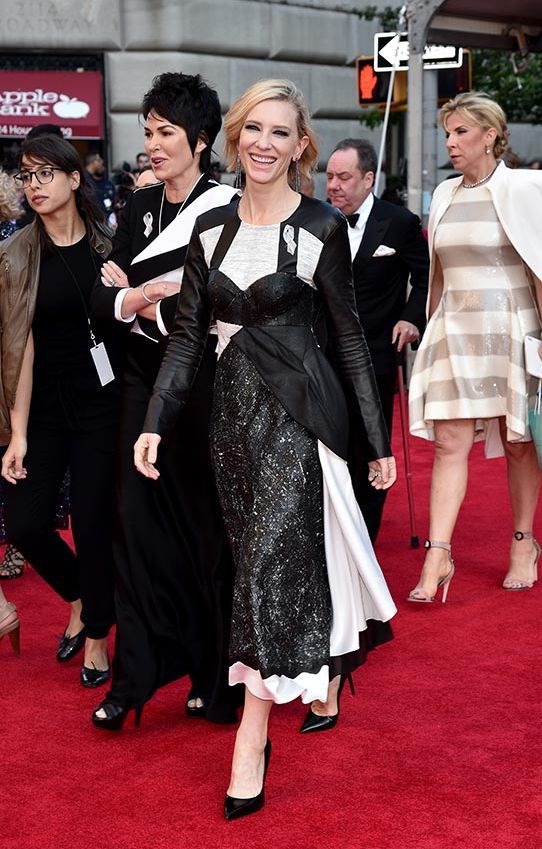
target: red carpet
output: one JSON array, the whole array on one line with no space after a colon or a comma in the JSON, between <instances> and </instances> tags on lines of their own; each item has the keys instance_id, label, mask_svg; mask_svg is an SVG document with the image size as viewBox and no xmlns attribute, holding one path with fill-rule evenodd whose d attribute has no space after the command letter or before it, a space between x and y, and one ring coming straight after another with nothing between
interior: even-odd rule
<instances>
[{"instance_id":1,"label":"red carpet","mask_svg":"<svg viewBox=\"0 0 542 849\"><path fill-rule=\"evenodd\" d=\"M141 729L134 729L131 718L120 735L107 735L90 726L90 712L102 695L78 686L78 661L63 667L54 661L56 642L67 620L64 608L33 572L3 585L22 617L22 655L16 659L6 639L0 645L2 747L1 763L0 849L305 849L517 849L539 849L542 845L541 643L542 583L531 592L507 593L498 588L505 571L511 526L505 494L503 461L483 461L480 445L474 448L468 499L463 509L454 547L457 570L446 605L409 605L403 601L416 579L424 552L411 550L404 480L390 493L378 553L400 611L395 620L395 641L378 649L355 677L358 693L353 700L345 689L340 723L333 732L303 737L296 732L306 709L299 703L276 708L271 723L273 753L268 776L266 809L240 822L224 823L220 811L227 784L234 729L185 718L182 708L186 687L181 681L161 691L145 709ZM431 447L416 439L412 444L419 537L426 535ZM394 445L399 456L400 439L397 431Z\"/></svg>"}]
</instances>

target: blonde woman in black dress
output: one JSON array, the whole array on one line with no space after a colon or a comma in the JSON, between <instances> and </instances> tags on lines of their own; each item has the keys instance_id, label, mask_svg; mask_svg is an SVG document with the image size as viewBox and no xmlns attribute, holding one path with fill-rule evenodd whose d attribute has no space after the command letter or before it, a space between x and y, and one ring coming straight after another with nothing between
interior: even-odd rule
<instances>
[{"instance_id":1,"label":"blonde woman in black dress","mask_svg":"<svg viewBox=\"0 0 542 849\"><path fill-rule=\"evenodd\" d=\"M186 401L202 355L212 312L217 320L219 354L212 421L212 446L219 493L236 565L236 575L230 647L230 683L245 685L245 707L236 742L225 810L228 820L252 813L264 805L263 783L270 754L267 727L271 705L299 698L312 705L307 721L319 713L336 718L340 678L362 663L369 649L392 636L387 623L395 611L354 497L346 465L347 413L338 377L316 343L312 327L320 308L324 309L342 375L356 393L373 454L368 473L375 486L389 488L396 476L368 352L355 310L346 221L340 212L289 187L298 169L307 172L318 155L302 95L292 82L270 79L253 85L234 105L224 121L229 155L245 173L246 186L241 199L199 217L189 248L176 323L135 452L136 467L148 478L157 480L156 450Z\"/></svg>"}]
</instances>

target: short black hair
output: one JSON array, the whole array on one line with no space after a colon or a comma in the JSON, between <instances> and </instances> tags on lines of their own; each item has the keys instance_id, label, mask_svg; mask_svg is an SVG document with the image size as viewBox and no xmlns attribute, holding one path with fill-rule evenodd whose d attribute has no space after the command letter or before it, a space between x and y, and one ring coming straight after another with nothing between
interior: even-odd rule
<instances>
[{"instance_id":1,"label":"short black hair","mask_svg":"<svg viewBox=\"0 0 542 849\"><path fill-rule=\"evenodd\" d=\"M37 124L29 130L25 137L25 140L30 140L43 135L53 135L64 138L61 128L57 125L49 123Z\"/></svg>"},{"instance_id":2,"label":"short black hair","mask_svg":"<svg viewBox=\"0 0 542 849\"><path fill-rule=\"evenodd\" d=\"M166 72L154 78L151 87L144 96L141 107L141 113L145 121L151 111L185 130L190 148L193 155L199 138L203 139L208 144L200 156L200 170L205 171L210 169L211 149L222 124L220 103L216 91L207 84L200 75L191 75L175 72Z\"/></svg>"},{"instance_id":3,"label":"short black hair","mask_svg":"<svg viewBox=\"0 0 542 849\"><path fill-rule=\"evenodd\" d=\"M362 175L371 172L376 175L378 164L378 159L374 146L368 141L363 139L351 138L347 138L337 143L332 152L333 153L340 150L354 149L357 154L359 167Z\"/></svg>"}]
</instances>

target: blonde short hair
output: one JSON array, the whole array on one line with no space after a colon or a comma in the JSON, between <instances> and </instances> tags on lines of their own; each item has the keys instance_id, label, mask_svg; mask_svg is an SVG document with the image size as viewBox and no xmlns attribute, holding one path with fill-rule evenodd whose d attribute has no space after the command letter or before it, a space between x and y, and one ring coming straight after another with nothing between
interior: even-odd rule
<instances>
[{"instance_id":1,"label":"blonde short hair","mask_svg":"<svg viewBox=\"0 0 542 849\"><path fill-rule=\"evenodd\" d=\"M12 177L0 168L0 223L11 220L15 220L21 217L23 211L22 206L22 198L18 190Z\"/></svg>"},{"instance_id":2,"label":"blonde short hair","mask_svg":"<svg viewBox=\"0 0 542 849\"><path fill-rule=\"evenodd\" d=\"M302 92L292 81L284 79L265 79L255 83L246 90L231 107L224 119L224 129L226 138L225 149L228 171L235 170L238 151L237 146L244 121L251 110L260 103L267 100L277 100L286 102L292 105L296 113L298 137L308 136L309 142L298 161L302 179L309 179L318 160L318 147L316 135L310 123L310 117ZM289 178L292 183L295 171L295 163L291 162L288 173Z\"/></svg>"},{"instance_id":3,"label":"blonde short hair","mask_svg":"<svg viewBox=\"0 0 542 849\"><path fill-rule=\"evenodd\" d=\"M462 93L445 103L439 111L439 123L446 131L446 123L451 114L460 111L472 122L484 130L495 129L497 133L493 148L494 157L499 158L508 147L508 138L509 134L506 116L500 105L483 92L470 91Z\"/></svg>"}]
</instances>

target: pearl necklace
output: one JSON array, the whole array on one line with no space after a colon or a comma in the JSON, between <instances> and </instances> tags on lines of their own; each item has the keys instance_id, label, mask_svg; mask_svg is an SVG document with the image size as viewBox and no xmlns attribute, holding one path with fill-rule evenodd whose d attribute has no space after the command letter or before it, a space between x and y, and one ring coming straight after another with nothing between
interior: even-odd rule
<instances>
[{"instance_id":1,"label":"pearl necklace","mask_svg":"<svg viewBox=\"0 0 542 849\"><path fill-rule=\"evenodd\" d=\"M489 180L492 176L496 170L497 164L491 171L491 172L484 177L478 181L470 184L465 183L463 178L463 184L462 182L463 187L467 189L471 189L483 184Z\"/></svg>"}]
</instances>

